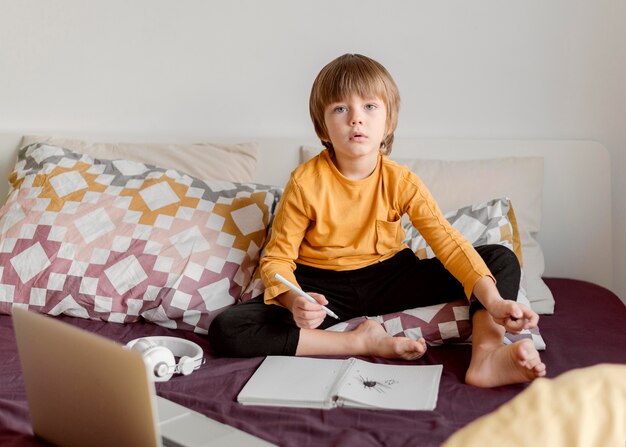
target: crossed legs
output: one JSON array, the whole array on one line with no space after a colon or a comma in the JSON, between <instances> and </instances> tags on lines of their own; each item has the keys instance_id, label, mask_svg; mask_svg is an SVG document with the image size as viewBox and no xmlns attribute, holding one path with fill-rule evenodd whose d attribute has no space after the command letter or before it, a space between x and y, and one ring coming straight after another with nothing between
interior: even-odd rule
<instances>
[{"instance_id":1,"label":"crossed legs","mask_svg":"<svg viewBox=\"0 0 626 447\"><path fill-rule=\"evenodd\" d=\"M327 320L319 329L301 329L296 327L290 312L282 307L265 305L261 297L230 308L215 319L208 330L211 343L218 355L245 357L264 355L366 355L411 360L421 357L426 351L425 340L390 336L380 324L371 320L366 321L353 331L344 333L321 330L335 323ZM504 328L495 323L487 311L473 303L472 308L473 335L472 340L472 357L466 376L466 383L481 387L491 387L507 384L525 382L545 375L545 368L531 340L523 340L511 345L503 345ZM486 248L480 251L495 275L501 288L508 284L508 290L501 290L502 297L516 296L519 280L519 267L510 262L511 254L504 248ZM384 313L394 310L384 308L387 302L408 294L382 287L372 294L384 300L377 312ZM348 319L355 315L368 314L367 310L351 315L339 306L333 310ZM436 290L431 295L447 297L456 291ZM328 284L328 277L323 281L313 279L311 284ZM396 305L405 308L412 307L404 302ZM354 298L355 305L360 305L358 293ZM339 277L338 282L347 283L344 277ZM337 299L331 299L332 304L341 304ZM396 272L396 266L392 266L391 273ZM458 289L462 292L460 285L453 285ZM436 284L446 281L430 281ZM382 279L386 275L375 275ZM427 275L432 279L430 270Z\"/></svg>"}]
</instances>

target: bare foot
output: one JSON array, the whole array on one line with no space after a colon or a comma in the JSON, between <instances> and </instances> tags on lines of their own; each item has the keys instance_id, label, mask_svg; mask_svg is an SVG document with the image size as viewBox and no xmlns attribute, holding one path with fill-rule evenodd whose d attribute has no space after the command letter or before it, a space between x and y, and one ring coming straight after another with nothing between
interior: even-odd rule
<instances>
[{"instance_id":1,"label":"bare foot","mask_svg":"<svg viewBox=\"0 0 626 447\"><path fill-rule=\"evenodd\" d=\"M472 346L472 358L465 379L467 384L479 387L493 387L503 385L527 382L546 375L546 368L531 340L525 339L510 345L501 345L493 347Z\"/></svg>"},{"instance_id":2,"label":"bare foot","mask_svg":"<svg viewBox=\"0 0 626 447\"><path fill-rule=\"evenodd\" d=\"M416 340L411 339L407 337L394 337L389 335L381 324L372 320L367 320L362 323L352 332L355 336L360 346L359 350L369 355L393 359L413 360L422 356L426 351L426 344L423 338Z\"/></svg>"}]
</instances>

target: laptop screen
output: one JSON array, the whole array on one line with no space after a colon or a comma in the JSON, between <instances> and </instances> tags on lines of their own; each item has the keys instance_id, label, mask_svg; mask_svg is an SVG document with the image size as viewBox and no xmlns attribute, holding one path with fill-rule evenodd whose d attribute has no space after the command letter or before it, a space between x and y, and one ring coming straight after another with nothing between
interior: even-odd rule
<instances>
[{"instance_id":1,"label":"laptop screen","mask_svg":"<svg viewBox=\"0 0 626 447\"><path fill-rule=\"evenodd\" d=\"M35 434L52 443L65 446L104 446L125 445L152 447L162 445L156 422L156 410L154 386L149 379L144 361L139 353L124 349L117 343L46 316L20 309L13 309L14 326L33 427Z\"/></svg>"}]
</instances>

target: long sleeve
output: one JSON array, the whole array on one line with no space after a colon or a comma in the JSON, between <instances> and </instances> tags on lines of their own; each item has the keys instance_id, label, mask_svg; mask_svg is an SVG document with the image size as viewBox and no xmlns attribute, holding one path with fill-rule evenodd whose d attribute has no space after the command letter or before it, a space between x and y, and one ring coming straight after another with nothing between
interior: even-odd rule
<instances>
[{"instance_id":1,"label":"long sleeve","mask_svg":"<svg viewBox=\"0 0 626 447\"><path fill-rule=\"evenodd\" d=\"M292 176L286 186L273 222L272 231L260 262L261 277L266 287L264 295L265 303L278 304L275 297L289 290L286 286L275 279L274 275L278 273L293 283L298 285L293 272L296 266L295 261L298 257L301 244L310 221L306 213L306 207L299 187Z\"/></svg>"},{"instance_id":2,"label":"long sleeve","mask_svg":"<svg viewBox=\"0 0 626 447\"><path fill-rule=\"evenodd\" d=\"M405 179L407 185L400 190L414 195L409 201L407 212L413 224L433 250L436 256L453 276L462 283L467 297L471 297L472 291L477 281L484 276L489 276L495 281L484 261L469 242L446 220L436 202L426 187L417 176L410 173Z\"/></svg>"}]
</instances>

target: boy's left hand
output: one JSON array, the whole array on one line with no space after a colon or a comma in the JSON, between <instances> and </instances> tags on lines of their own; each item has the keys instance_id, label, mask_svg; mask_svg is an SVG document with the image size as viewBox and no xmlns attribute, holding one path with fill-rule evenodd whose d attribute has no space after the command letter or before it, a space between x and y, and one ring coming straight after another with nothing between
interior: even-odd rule
<instances>
[{"instance_id":1,"label":"boy's left hand","mask_svg":"<svg viewBox=\"0 0 626 447\"><path fill-rule=\"evenodd\" d=\"M488 310L495 322L503 326L509 333L518 333L522 330L536 327L539 319L538 314L527 307L514 301L503 299L491 305Z\"/></svg>"}]
</instances>

